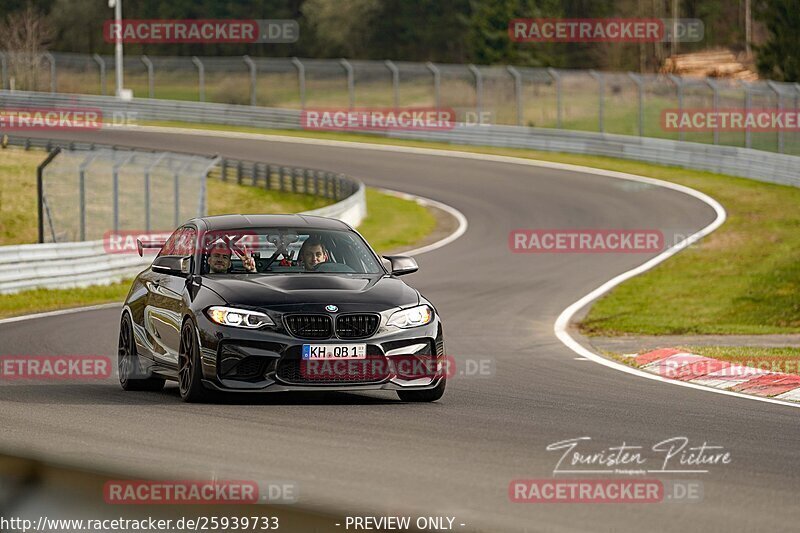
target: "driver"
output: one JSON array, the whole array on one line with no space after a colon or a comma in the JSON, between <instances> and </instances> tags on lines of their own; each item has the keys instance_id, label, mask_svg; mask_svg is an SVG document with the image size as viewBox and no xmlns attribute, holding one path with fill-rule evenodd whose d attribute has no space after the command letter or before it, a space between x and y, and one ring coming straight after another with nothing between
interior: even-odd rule
<instances>
[{"instance_id":1,"label":"driver","mask_svg":"<svg viewBox=\"0 0 800 533\"><path fill-rule=\"evenodd\" d=\"M231 258L232 254L230 249L226 244L219 243L211 249L207 260L209 267L209 273L215 274L222 273L229 273L231 266ZM242 259L242 263L245 269L250 272L256 272L255 261L244 246L244 254L236 253Z\"/></svg>"},{"instance_id":2,"label":"driver","mask_svg":"<svg viewBox=\"0 0 800 533\"><path fill-rule=\"evenodd\" d=\"M310 235L304 242L299 252L299 258L306 271L311 271L316 269L317 265L328 261L329 257L328 251L322 242L319 236L314 235Z\"/></svg>"}]
</instances>

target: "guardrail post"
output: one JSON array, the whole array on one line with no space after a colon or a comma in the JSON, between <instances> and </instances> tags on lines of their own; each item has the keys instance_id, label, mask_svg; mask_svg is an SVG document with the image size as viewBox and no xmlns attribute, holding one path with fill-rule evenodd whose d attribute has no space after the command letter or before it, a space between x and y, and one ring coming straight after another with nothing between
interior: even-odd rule
<instances>
[{"instance_id":1,"label":"guardrail post","mask_svg":"<svg viewBox=\"0 0 800 533\"><path fill-rule=\"evenodd\" d=\"M718 111L719 105L719 94L717 85L709 78L705 78L705 82L708 87L712 90L713 98L712 103L713 107L713 111L716 115ZM717 127L714 128L713 135L713 144L718 145L720 140L719 129L719 125L717 122Z\"/></svg>"},{"instance_id":2,"label":"guardrail post","mask_svg":"<svg viewBox=\"0 0 800 533\"><path fill-rule=\"evenodd\" d=\"M340 65L344 68L347 76L347 83L349 99L349 108L352 109L355 107L355 95L354 78L354 74L352 66L346 59L342 58L339 61Z\"/></svg>"},{"instance_id":3,"label":"guardrail post","mask_svg":"<svg viewBox=\"0 0 800 533\"><path fill-rule=\"evenodd\" d=\"M399 108L399 70L394 63L390 60L385 60L384 63L390 71L392 76L393 98L393 105L395 109Z\"/></svg>"},{"instance_id":4,"label":"guardrail post","mask_svg":"<svg viewBox=\"0 0 800 533\"><path fill-rule=\"evenodd\" d=\"M557 128L562 129L562 79L560 75L554 68L548 68L547 70L548 74L552 77L556 85L556 93L557 119Z\"/></svg>"},{"instance_id":5,"label":"guardrail post","mask_svg":"<svg viewBox=\"0 0 800 533\"><path fill-rule=\"evenodd\" d=\"M8 73L7 58L6 53L0 51L0 88L5 89L8 87Z\"/></svg>"},{"instance_id":6,"label":"guardrail post","mask_svg":"<svg viewBox=\"0 0 800 533\"><path fill-rule=\"evenodd\" d=\"M37 187L38 209L38 243L44 243L44 207L43 174L44 170L61 151L61 147L57 147L50 152L46 158L37 168ZM53 233L53 240L55 243L55 236Z\"/></svg>"},{"instance_id":7,"label":"guardrail post","mask_svg":"<svg viewBox=\"0 0 800 533\"><path fill-rule=\"evenodd\" d=\"M683 108L683 82L681 78L673 74L667 74L668 78L675 84L677 97L678 101L678 112L681 116ZM685 133L682 128L679 128L679 134L678 132L679 140L682 141L685 139Z\"/></svg>"},{"instance_id":8,"label":"guardrail post","mask_svg":"<svg viewBox=\"0 0 800 533\"><path fill-rule=\"evenodd\" d=\"M644 96L644 84L641 77L632 72L627 72L629 78L637 85L638 101L638 128L639 136L644 136L644 108L643 104Z\"/></svg>"},{"instance_id":9,"label":"guardrail post","mask_svg":"<svg viewBox=\"0 0 800 533\"><path fill-rule=\"evenodd\" d=\"M476 109L478 116L478 120L480 120L483 104L482 106L483 94L483 78L481 73L479 69L473 64L469 64L468 68L473 75L475 79L476 103Z\"/></svg>"},{"instance_id":10,"label":"guardrail post","mask_svg":"<svg viewBox=\"0 0 800 533\"><path fill-rule=\"evenodd\" d=\"M291 58L292 63L297 70L298 78L298 84L301 107L301 109L305 109L306 103L306 88L305 67L301 61L296 57Z\"/></svg>"},{"instance_id":11,"label":"guardrail post","mask_svg":"<svg viewBox=\"0 0 800 533\"><path fill-rule=\"evenodd\" d=\"M99 54L95 53L92 57L97 64L99 68L100 88L101 95L104 96L107 94L106 71L106 67L104 59Z\"/></svg>"},{"instance_id":12,"label":"guardrail post","mask_svg":"<svg viewBox=\"0 0 800 533\"><path fill-rule=\"evenodd\" d=\"M140 59L145 66L147 70L148 78L148 97L153 100L154 96L154 68L152 62L147 55L142 55Z\"/></svg>"},{"instance_id":13,"label":"guardrail post","mask_svg":"<svg viewBox=\"0 0 800 533\"><path fill-rule=\"evenodd\" d=\"M783 109L782 94L779 87L774 81L768 80L767 83L768 85L776 95L776 107L779 114L780 115ZM779 128L777 133L778 147L778 153L784 153L784 132L782 128Z\"/></svg>"},{"instance_id":14,"label":"guardrail post","mask_svg":"<svg viewBox=\"0 0 800 533\"><path fill-rule=\"evenodd\" d=\"M43 55L48 61L50 66L50 93L57 93L56 65L56 61L52 53L48 52L44 52Z\"/></svg>"},{"instance_id":15,"label":"guardrail post","mask_svg":"<svg viewBox=\"0 0 800 533\"><path fill-rule=\"evenodd\" d=\"M512 66L507 66L507 70L514 79L514 87L516 107L516 122L518 126L522 126L524 121L523 97L522 90L522 82L521 75L517 69Z\"/></svg>"},{"instance_id":16,"label":"guardrail post","mask_svg":"<svg viewBox=\"0 0 800 533\"><path fill-rule=\"evenodd\" d=\"M598 131L602 134L604 131L604 104L605 82L604 76L600 73L590 68L589 73L598 83Z\"/></svg>"},{"instance_id":17,"label":"guardrail post","mask_svg":"<svg viewBox=\"0 0 800 533\"><path fill-rule=\"evenodd\" d=\"M198 71L198 86L199 102L205 102L205 84L204 69L204 65L200 59L196 56L192 56L192 62L196 67Z\"/></svg>"},{"instance_id":18,"label":"guardrail post","mask_svg":"<svg viewBox=\"0 0 800 533\"><path fill-rule=\"evenodd\" d=\"M441 74L439 69L434 63L430 62L426 62L426 66L431 72L433 76L434 88L435 106L437 109L440 108L441 102L440 98L441 78Z\"/></svg>"},{"instance_id":19,"label":"guardrail post","mask_svg":"<svg viewBox=\"0 0 800 533\"><path fill-rule=\"evenodd\" d=\"M250 106L256 106L256 94L257 72L256 66L253 60L248 55L244 55L243 58L244 63L248 66L250 74Z\"/></svg>"}]
</instances>

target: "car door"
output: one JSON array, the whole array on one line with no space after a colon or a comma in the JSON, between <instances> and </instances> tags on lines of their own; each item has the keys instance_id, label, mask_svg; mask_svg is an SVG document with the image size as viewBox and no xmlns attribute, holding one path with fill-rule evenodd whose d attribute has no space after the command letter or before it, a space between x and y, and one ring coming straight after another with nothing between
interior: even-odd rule
<instances>
[{"instance_id":1,"label":"car door","mask_svg":"<svg viewBox=\"0 0 800 533\"><path fill-rule=\"evenodd\" d=\"M153 355L156 360L168 366L177 368L183 307L183 295L186 289L186 277L175 273L159 272L156 266L151 282L148 287L148 301L145 313L145 322L152 335L155 346ZM158 262L160 258L178 258L194 255L197 232L195 228L187 226L176 231L159 254L154 263Z\"/></svg>"}]
</instances>

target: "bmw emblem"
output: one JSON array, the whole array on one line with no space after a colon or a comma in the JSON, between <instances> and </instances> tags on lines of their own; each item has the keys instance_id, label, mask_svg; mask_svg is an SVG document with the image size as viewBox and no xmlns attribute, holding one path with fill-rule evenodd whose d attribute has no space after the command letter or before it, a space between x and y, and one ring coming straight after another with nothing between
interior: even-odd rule
<instances>
[{"instance_id":1,"label":"bmw emblem","mask_svg":"<svg viewBox=\"0 0 800 533\"><path fill-rule=\"evenodd\" d=\"M325 310L332 313L338 311L338 307L335 305L326 305Z\"/></svg>"}]
</instances>

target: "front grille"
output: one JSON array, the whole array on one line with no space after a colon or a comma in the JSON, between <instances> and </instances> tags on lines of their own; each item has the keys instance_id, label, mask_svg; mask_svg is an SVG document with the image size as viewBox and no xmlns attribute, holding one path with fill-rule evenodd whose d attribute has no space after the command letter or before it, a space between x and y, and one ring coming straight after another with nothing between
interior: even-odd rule
<instances>
[{"instance_id":1,"label":"front grille","mask_svg":"<svg viewBox=\"0 0 800 533\"><path fill-rule=\"evenodd\" d=\"M284 319L286 327L290 334L298 338L313 339L325 339L330 337L332 333L332 329L331 318L327 315L315 315L298 314L294 315L287 315Z\"/></svg>"},{"instance_id":2,"label":"front grille","mask_svg":"<svg viewBox=\"0 0 800 533\"><path fill-rule=\"evenodd\" d=\"M363 360L345 360L341 361L327 360L319 360L309 361L297 359L284 359L278 363L276 375L279 380L291 384L316 384L323 385L352 384L367 384L380 383L388 378L388 370L385 357L381 356L370 356Z\"/></svg>"},{"instance_id":3,"label":"front grille","mask_svg":"<svg viewBox=\"0 0 800 533\"><path fill-rule=\"evenodd\" d=\"M342 339L356 339L370 337L375 333L380 323L380 319L379 315L373 314L348 314L338 316L336 320L336 332L338 337Z\"/></svg>"}]
</instances>

